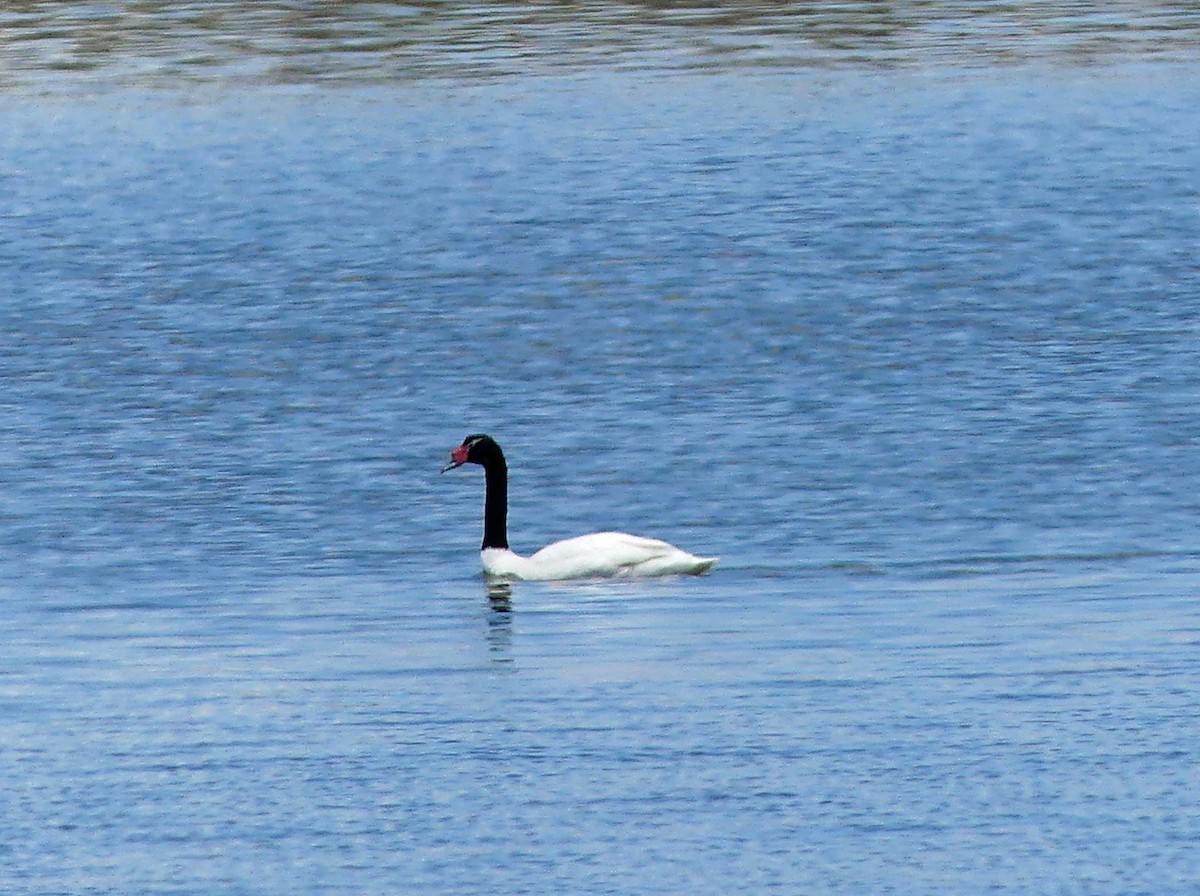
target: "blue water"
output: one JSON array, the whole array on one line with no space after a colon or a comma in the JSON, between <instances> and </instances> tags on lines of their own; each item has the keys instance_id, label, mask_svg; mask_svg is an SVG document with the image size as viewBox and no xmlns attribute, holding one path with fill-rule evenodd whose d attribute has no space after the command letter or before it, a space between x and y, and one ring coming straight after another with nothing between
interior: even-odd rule
<instances>
[{"instance_id":1,"label":"blue water","mask_svg":"<svg viewBox=\"0 0 1200 896\"><path fill-rule=\"evenodd\" d=\"M605 51L588 61L585 33L545 11L512 27L538 39L499 56L476 31L441 48L437 28L377 50L397 69L369 70L347 19L312 38L346 53L281 55L251 19L123 25L111 45L56 40L89 16L16 22L4 43L0 126L0 891L13 894L1194 893L1199 885L1200 436L1200 69L1186 58L1200 31L1194 12L1117 24L1083 8L1024 37L980 18L922 19L879 43L871 6L843 22L810 21L828 40L800 44L776 17L699 24L596 18ZM474 431L492 432L509 453L514 548L608 527L661 537L723 562L703 578L489 588L478 574L483 482L474 468L438 476L449 450ZM363 35L393 26L368 9Z\"/></svg>"}]
</instances>

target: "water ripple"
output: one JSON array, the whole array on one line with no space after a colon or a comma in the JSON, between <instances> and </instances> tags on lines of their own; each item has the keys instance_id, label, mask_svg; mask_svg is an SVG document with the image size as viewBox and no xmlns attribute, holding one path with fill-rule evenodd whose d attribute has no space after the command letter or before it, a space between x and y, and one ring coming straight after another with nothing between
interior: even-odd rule
<instances>
[{"instance_id":1,"label":"water ripple","mask_svg":"<svg viewBox=\"0 0 1200 896\"><path fill-rule=\"evenodd\" d=\"M720 7L655 3L510 4L506 3L163 3L71 4L42 2L0 10L0 89L48 91L83 85L166 85L236 81L260 83L376 83L433 78L474 78L609 67L651 70L721 70L746 67L925 66L979 67L1032 62L1081 66L1135 60L1191 60L1200 46L1200 9L1181 3L951 3L898 5L858 2L812 5L740 3Z\"/></svg>"}]
</instances>

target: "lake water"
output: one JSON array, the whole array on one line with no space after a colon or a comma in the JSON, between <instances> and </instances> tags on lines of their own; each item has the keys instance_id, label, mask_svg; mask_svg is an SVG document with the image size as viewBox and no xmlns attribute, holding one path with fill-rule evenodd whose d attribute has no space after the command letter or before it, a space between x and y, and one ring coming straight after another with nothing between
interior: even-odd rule
<instances>
[{"instance_id":1,"label":"lake water","mask_svg":"<svg viewBox=\"0 0 1200 896\"><path fill-rule=\"evenodd\" d=\"M1194 894L1200 886L1200 261L1200 13L1190 4L834 4L827 9L349 4L33 4L0 13L0 742L0 890L7 894L947 894ZM661 537L723 561L704 578L489 588L478 574L483 482L476 467L438 476L450 448L478 430L502 442L512 467L510 537L516 550L607 527Z\"/></svg>"}]
</instances>

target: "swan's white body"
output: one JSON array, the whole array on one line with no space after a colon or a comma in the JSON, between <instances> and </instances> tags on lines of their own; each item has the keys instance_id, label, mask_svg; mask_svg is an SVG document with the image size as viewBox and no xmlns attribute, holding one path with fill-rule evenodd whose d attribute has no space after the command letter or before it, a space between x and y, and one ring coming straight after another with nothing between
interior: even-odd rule
<instances>
[{"instance_id":1,"label":"swan's white body","mask_svg":"<svg viewBox=\"0 0 1200 896\"><path fill-rule=\"evenodd\" d=\"M664 576L703 573L715 564L718 558L705 558L692 555L664 541L616 532L602 532L568 539L548 545L527 558L505 548L486 548L481 551L483 570L490 577L546 581L591 578Z\"/></svg>"}]
</instances>

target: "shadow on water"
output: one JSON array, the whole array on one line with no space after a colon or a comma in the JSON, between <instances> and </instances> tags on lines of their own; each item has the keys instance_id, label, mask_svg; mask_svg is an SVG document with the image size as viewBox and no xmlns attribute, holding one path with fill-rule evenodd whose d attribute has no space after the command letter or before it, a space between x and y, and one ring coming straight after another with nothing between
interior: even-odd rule
<instances>
[{"instance_id":1,"label":"shadow on water","mask_svg":"<svg viewBox=\"0 0 1200 896\"><path fill-rule=\"evenodd\" d=\"M619 4L381 3L312 4L291 2L222 5L30 3L0 10L0 89L60 90L73 84L144 86L233 81L265 83L379 83L430 78L472 78L591 69L597 66L637 69L706 71L750 67L904 66L925 65L985 66L1035 61L1074 64L1153 59L1191 60L1200 46L1200 10L1192 3L1155 3L1121 7L1082 3L995 4L991 3L885 4L863 1L834 4L735 3L720 6L651 2Z\"/></svg>"}]
</instances>

